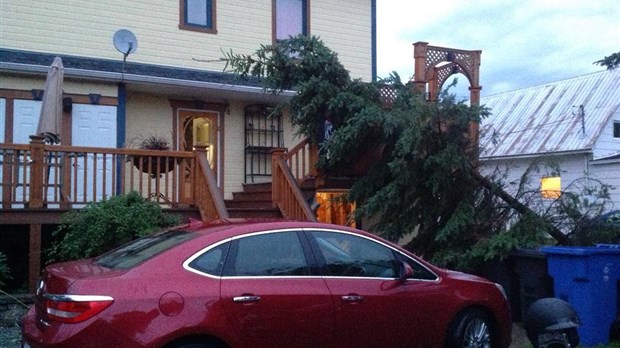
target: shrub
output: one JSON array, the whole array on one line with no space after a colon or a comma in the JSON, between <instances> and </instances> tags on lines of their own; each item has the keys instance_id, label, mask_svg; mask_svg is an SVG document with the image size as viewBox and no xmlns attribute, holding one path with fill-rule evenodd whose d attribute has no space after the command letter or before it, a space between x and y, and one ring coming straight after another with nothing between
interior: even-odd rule
<instances>
[{"instance_id":1,"label":"shrub","mask_svg":"<svg viewBox=\"0 0 620 348\"><path fill-rule=\"evenodd\" d=\"M49 250L49 259L53 262L93 257L115 248L135 239L165 227L171 226L179 223L179 217L163 212L157 203L148 201L135 192L124 195L119 195L99 202L88 204L84 209L68 212L62 216L59 227L54 233L57 240Z\"/></svg>"},{"instance_id":2,"label":"shrub","mask_svg":"<svg viewBox=\"0 0 620 348\"><path fill-rule=\"evenodd\" d=\"M6 255L0 252L0 287L4 287L5 285L4 281L11 279L10 271L9 267L7 263L7 259Z\"/></svg>"}]
</instances>

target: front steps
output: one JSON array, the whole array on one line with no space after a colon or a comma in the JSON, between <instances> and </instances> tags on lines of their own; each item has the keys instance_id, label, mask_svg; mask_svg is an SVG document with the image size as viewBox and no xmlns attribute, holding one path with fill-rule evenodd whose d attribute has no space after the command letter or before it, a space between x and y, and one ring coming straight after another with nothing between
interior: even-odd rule
<instances>
[{"instance_id":1,"label":"front steps","mask_svg":"<svg viewBox=\"0 0 620 348\"><path fill-rule=\"evenodd\" d=\"M232 200L225 200L226 207L228 211L230 218L256 218L281 219L282 216L278 208L275 207L272 202L272 183L244 184L244 188L243 192L234 192Z\"/></svg>"}]
</instances>

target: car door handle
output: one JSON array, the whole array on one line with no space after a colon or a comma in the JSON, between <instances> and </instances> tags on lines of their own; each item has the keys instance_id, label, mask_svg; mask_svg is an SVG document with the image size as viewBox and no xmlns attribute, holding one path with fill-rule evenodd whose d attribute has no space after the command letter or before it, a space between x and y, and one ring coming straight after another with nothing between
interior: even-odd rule
<instances>
[{"instance_id":1,"label":"car door handle","mask_svg":"<svg viewBox=\"0 0 620 348\"><path fill-rule=\"evenodd\" d=\"M362 296L356 295L345 295L341 297L342 300L348 302L358 302L362 300L363 298Z\"/></svg>"},{"instance_id":2,"label":"car door handle","mask_svg":"<svg viewBox=\"0 0 620 348\"><path fill-rule=\"evenodd\" d=\"M248 295L245 295L241 296L233 297L233 301L239 303L257 302L260 300L260 296Z\"/></svg>"}]
</instances>

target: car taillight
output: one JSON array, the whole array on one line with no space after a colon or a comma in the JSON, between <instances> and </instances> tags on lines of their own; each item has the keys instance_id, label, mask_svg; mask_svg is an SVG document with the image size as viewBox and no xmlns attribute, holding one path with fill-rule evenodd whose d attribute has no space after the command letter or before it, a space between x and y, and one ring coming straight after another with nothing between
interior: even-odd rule
<instances>
[{"instance_id":1,"label":"car taillight","mask_svg":"<svg viewBox=\"0 0 620 348\"><path fill-rule=\"evenodd\" d=\"M45 311L49 319L57 322L66 323L78 323L86 320L96 315L105 309L113 303L113 298L108 296L71 295L59 295L45 294Z\"/></svg>"}]
</instances>

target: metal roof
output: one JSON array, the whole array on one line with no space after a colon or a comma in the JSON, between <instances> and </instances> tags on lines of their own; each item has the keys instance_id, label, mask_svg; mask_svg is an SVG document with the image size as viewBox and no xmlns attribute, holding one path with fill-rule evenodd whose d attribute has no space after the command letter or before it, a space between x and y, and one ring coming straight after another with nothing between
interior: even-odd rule
<instances>
[{"instance_id":1,"label":"metal roof","mask_svg":"<svg viewBox=\"0 0 620 348\"><path fill-rule=\"evenodd\" d=\"M620 68L612 71L603 71L573 78L481 98L480 104L490 109L492 115L482 121L480 129L481 160L501 157L533 156L548 153L563 153L591 151L606 125L616 112L620 112Z\"/></svg>"}]
</instances>

